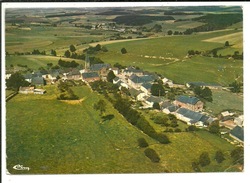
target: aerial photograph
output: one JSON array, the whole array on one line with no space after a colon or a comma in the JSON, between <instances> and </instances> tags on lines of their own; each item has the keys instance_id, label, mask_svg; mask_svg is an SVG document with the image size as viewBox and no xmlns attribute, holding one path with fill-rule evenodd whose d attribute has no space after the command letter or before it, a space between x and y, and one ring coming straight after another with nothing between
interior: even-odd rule
<instances>
[{"instance_id":1,"label":"aerial photograph","mask_svg":"<svg viewBox=\"0 0 250 183\"><path fill-rule=\"evenodd\" d=\"M243 10L241 6L157 6L153 6L79 7L22 7L6 8L4 15L5 52L4 71L4 84L6 117L5 121L6 129L6 164L5 170L7 174L15 175L26 174L122 174L181 173L244 172L244 159L243 54Z\"/></svg>"}]
</instances>

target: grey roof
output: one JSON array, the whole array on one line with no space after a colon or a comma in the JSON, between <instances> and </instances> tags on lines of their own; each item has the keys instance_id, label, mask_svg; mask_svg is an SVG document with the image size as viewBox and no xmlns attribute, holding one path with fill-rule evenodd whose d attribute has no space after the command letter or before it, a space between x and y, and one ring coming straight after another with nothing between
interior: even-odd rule
<instances>
[{"instance_id":1,"label":"grey roof","mask_svg":"<svg viewBox=\"0 0 250 183\"><path fill-rule=\"evenodd\" d=\"M168 107L168 109L171 113L172 112L176 111L179 107L175 105L172 105Z\"/></svg>"},{"instance_id":2,"label":"grey roof","mask_svg":"<svg viewBox=\"0 0 250 183\"><path fill-rule=\"evenodd\" d=\"M98 73L96 72L90 72L86 73L82 73L82 77L85 78L90 78L99 77Z\"/></svg>"},{"instance_id":3,"label":"grey roof","mask_svg":"<svg viewBox=\"0 0 250 183\"><path fill-rule=\"evenodd\" d=\"M49 72L52 77L56 77L60 75L60 71L58 70L52 70Z\"/></svg>"},{"instance_id":4,"label":"grey roof","mask_svg":"<svg viewBox=\"0 0 250 183\"><path fill-rule=\"evenodd\" d=\"M199 99L195 97L186 96L180 95L182 96L178 96L176 100L177 100L183 103L186 103L194 105L199 101L201 101Z\"/></svg>"},{"instance_id":5,"label":"grey roof","mask_svg":"<svg viewBox=\"0 0 250 183\"><path fill-rule=\"evenodd\" d=\"M242 127L238 126L237 126L231 130L230 134L234 136L243 141L244 141L244 129Z\"/></svg>"},{"instance_id":6,"label":"grey roof","mask_svg":"<svg viewBox=\"0 0 250 183\"><path fill-rule=\"evenodd\" d=\"M33 76L30 72L29 74L25 74L24 77L26 79L32 79Z\"/></svg>"},{"instance_id":7,"label":"grey roof","mask_svg":"<svg viewBox=\"0 0 250 183\"><path fill-rule=\"evenodd\" d=\"M137 73L142 73L143 71L139 69L135 69L134 67L128 67L128 68L124 70L124 72L128 72Z\"/></svg>"},{"instance_id":8,"label":"grey roof","mask_svg":"<svg viewBox=\"0 0 250 183\"><path fill-rule=\"evenodd\" d=\"M72 76L73 75L80 75L80 71L78 69L74 69L70 71L68 75Z\"/></svg>"},{"instance_id":9,"label":"grey roof","mask_svg":"<svg viewBox=\"0 0 250 183\"><path fill-rule=\"evenodd\" d=\"M189 85L198 86L202 86L200 87L207 86L215 86L219 87L221 86L217 83L212 83L198 82L188 82Z\"/></svg>"},{"instance_id":10,"label":"grey roof","mask_svg":"<svg viewBox=\"0 0 250 183\"><path fill-rule=\"evenodd\" d=\"M178 113L192 120L189 122L194 123L200 121L201 121L201 119L203 116L204 115L198 112L195 112L191 110L184 108L180 108L177 110L177 114Z\"/></svg>"},{"instance_id":11,"label":"grey roof","mask_svg":"<svg viewBox=\"0 0 250 183\"><path fill-rule=\"evenodd\" d=\"M159 97L157 97L151 96L146 99L149 103L150 102L159 103L163 101L163 99Z\"/></svg>"},{"instance_id":12,"label":"grey roof","mask_svg":"<svg viewBox=\"0 0 250 183\"><path fill-rule=\"evenodd\" d=\"M36 71L33 75L33 77L42 77L42 74L39 70L37 73Z\"/></svg>"},{"instance_id":13,"label":"grey roof","mask_svg":"<svg viewBox=\"0 0 250 183\"><path fill-rule=\"evenodd\" d=\"M44 85L44 78L42 77L33 77L31 81L31 84L38 85Z\"/></svg>"},{"instance_id":14,"label":"grey roof","mask_svg":"<svg viewBox=\"0 0 250 183\"><path fill-rule=\"evenodd\" d=\"M172 104L170 102L166 101L164 101L161 105L162 109L170 107Z\"/></svg>"},{"instance_id":15,"label":"grey roof","mask_svg":"<svg viewBox=\"0 0 250 183\"><path fill-rule=\"evenodd\" d=\"M98 71L102 69L103 68L109 68L112 66L109 64L94 64L90 66L90 70L93 71Z\"/></svg>"},{"instance_id":16,"label":"grey roof","mask_svg":"<svg viewBox=\"0 0 250 183\"><path fill-rule=\"evenodd\" d=\"M119 77L115 77L113 80L113 81L117 82L121 79Z\"/></svg>"},{"instance_id":17,"label":"grey roof","mask_svg":"<svg viewBox=\"0 0 250 183\"><path fill-rule=\"evenodd\" d=\"M155 81L154 80L152 76L150 75L136 76L138 75L133 74L128 78L135 83L147 83Z\"/></svg>"},{"instance_id":18,"label":"grey roof","mask_svg":"<svg viewBox=\"0 0 250 183\"><path fill-rule=\"evenodd\" d=\"M130 88L129 91L131 95L131 96L135 97L138 96L141 92L142 94L142 92L133 88Z\"/></svg>"}]
</instances>

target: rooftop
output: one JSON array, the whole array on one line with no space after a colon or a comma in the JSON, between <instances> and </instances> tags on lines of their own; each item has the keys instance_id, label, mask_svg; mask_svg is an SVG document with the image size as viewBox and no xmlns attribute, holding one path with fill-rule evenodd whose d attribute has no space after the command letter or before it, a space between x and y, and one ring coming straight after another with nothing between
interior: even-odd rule
<instances>
[{"instance_id":1,"label":"rooftop","mask_svg":"<svg viewBox=\"0 0 250 183\"><path fill-rule=\"evenodd\" d=\"M182 96L178 96L176 100L183 103L186 103L194 105L199 101L200 101L198 98L194 97L187 96L181 95Z\"/></svg>"},{"instance_id":2,"label":"rooftop","mask_svg":"<svg viewBox=\"0 0 250 183\"><path fill-rule=\"evenodd\" d=\"M244 129L242 127L238 126L237 126L231 130L230 134L234 136L242 141L244 141Z\"/></svg>"}]
</instances>

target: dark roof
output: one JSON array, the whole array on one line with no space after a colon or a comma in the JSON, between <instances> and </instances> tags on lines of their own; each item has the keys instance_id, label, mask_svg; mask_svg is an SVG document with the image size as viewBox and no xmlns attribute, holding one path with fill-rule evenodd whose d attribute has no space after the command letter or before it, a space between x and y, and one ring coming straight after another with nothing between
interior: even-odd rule
<instances>
[{"instance_id":1,"label":"dark roof","mask_svg":"<svg viewBox=\"0 0 250 183\"><path fill-rule=\"evenodd\" d=\"M80 75L80 73L78 69L74 69L70 71L68 75L70 76L75 75Z\"/></svg>"},{"instance_id":2,"label":"dark roof","mask_svg":"<svg viewBox=\"0 0 250 183\"><path fill-rule=\"evenodd\" d=\"M25 74L24 77L26 79L32 79L33 76L30 72L29 74Z\"/></svg>"},{"instance_id":3,"label":"dark roof","mask_svg":"<svg viewBox=\"0 0 250 183\"><path fill-rule=\"evenodd\" d=\"M176 111L179 107L175 105L171 105L173 106L169 106L168 109L171 113L172 112Z\"/></svg>"},{"instance_id":4,"label":"dark roof","mask_svg":"<svg viewBox=\"0 0 250 183\"><path fill-rule=\"evenodd\" d=\"M44 85L44 78L42 77L33 77L31 81L32 84L37 85Z\"/></svg>"},{"instance_id":5,"label":"dark roof","mask_svg":"<svg viewBox=\"0 0 250 183\"><path fill-rule=\"evenodd\" d=\"M103 68L109 68L112 66L109 64L94 64L90 66L90 70L93 71L98 71L102 69Z\"/></svg>"},{"instance_id":6,"label":"dark roof","mask_svg":"<svg viewBox=\"0 0 250 183\"><path fill-rule=\"evenodd\" d=\"M155 81L154 80L152 76L150 75L136 76L138 75L133 74L128 78L135 83L147 83Z\"/></svg>"},{"instance_id":7,"label":"dark roof","mask_svg":"<svg viewBox=\"0 0 250 183\"><path fill-rule=\"evenodd\" d=\"M149 103L150 102L159 103L163 101L163 99L159 97L157 97L151 96L146 99Z\"/></svg>"},{"instance_id":8,"label":"dark roof","mask_svg":"<svg viewBox=\"0 0 250 183\"><path fill-rule=\"evenodd\" d=\"M60 71L58 70L52 70L49 72L52 77L56 77L60 75Z\"/></svg>"},{"instance_id":9,"label":"dark roof","mask_svg":"<svg viewBox=\"0 0 250 183\"><path fill-rule=\"evenodd\" d=\"M90 72L86 73L82 73L82 77L85 78L90 78L99 77L98 73L96 72Z\"/></svg>"},{"instance_id":10,"label":"dark roof","mask_svg":"<svg viewBox=\"0 0 250 183\"><path fill-rule=\"evenodd\" d=\"M142 94L142 92L133 88L130 88L129 91L131 95L131 96L135 97L138 96L141 92Z\"/></svg>"},{"instance_id":11,"label":"dark roof","mask_svg":"<svg viewBox=\"0 0 250 183\"><path fill-rule=\"evenodd\" d=\"M36 71L33 75L33 77L42 77L42 74L39 70L37 73Z\"/></svg>"},{"instance_id":12,"label":"dark roof","mask_svg":"<svg viewBox=\"0 0 250 183\"><path fill-rule=\"evenodd\" d=\"M202 87L205 86L215 86L220 87L220 85L216 83L212 83L198 82L188 82L188 84L194 86L198 86Z\"/></svg>"},{"instance_id":13,"label":"dark roof","mask_svg":"<svg viewBox=\"0 0 250 183\"><path fill-rule=\"evenodd\" d=\"M199 99L195 97L185 96L181 95L183 96L178 96L176 100L177 100L183 103L186 103L194 105L199 101L201 101Z\"/></svg>"},{"instance_id":14,"label":"dark roof","mask_svg":"<svg viewBox=\"0 0 250 183\"><path fill-rule=\"evenodd\" d=\"M165 108L167 108L171 106L173 104L169 103L171 102L165 101L161 104L162 109Z\"/></svg>"},{"instance_id":15,"label":"dark roof","mask_svg":"<svg viewBox=\"0 0 250 183\"><path fill-rule=\"evenodd\" d=\"M124 70L124 72L128 72L137 73L142 73L143 71L139 69L135 69L134 67L128 67L128 68Z\"/></svg>"},{"instance_id":16,"label":"dark roof","mask_svg":"<svg viewBox=\"0 0 250 183\"><path fill-rule=\"evenodd\" d=\"M45 75L49 73L47 70L40 70L40 73L43 75Z\"/></svg>"},{"instance_id":17,"label":"dark roof","mask_svg":"<svg viewBox=\"0 0 250 183\"><path fill-rule=\"evenodd\" d=\"M201 121L201 119L203 116L204 115L198 112L195 112L191 110L189 110L185 108L179 108L177 112L178 113L190 119L191 119L191 123L194 123L198 121Z\"/></svg>"},{"instance_id":18,"label":"dark roof","mask_svg":"<svg viewBox=\"0 0 250 183\"><path fill-rule=\"evenodd\" d=\"M242 127L238 126L237 126L231 130L230 134L234 136L242 141L244 141L244 129Z\"/></svg>"},{"instance_id":19,"label":"dark roof","mask_svg":"<svg viewBox=\"0 0 250 183\"><path fill-rule=\"evenodd\" d=\"M115 77L113 80L113 81L117 82L121 79L119 77Z\"/></svg>"}]
</instances>

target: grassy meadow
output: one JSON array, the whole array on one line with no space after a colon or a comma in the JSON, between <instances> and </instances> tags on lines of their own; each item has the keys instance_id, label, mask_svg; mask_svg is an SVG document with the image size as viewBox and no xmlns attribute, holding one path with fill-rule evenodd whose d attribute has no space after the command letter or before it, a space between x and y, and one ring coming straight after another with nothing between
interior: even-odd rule
<instances>
[{"instance_id":1,"label":"grassy meadow","mask_svg":"<svg viewBox=\"0 0 250 183\"><path fill-rule=\"evenodd\" d=\"M93 92L86 86L73 87L74 92L82 99L82 102L73 104L56 100L57 90L55 86L52 85L43 87L48 91L45 95L25 95L19 94L6 103L7 120L6 118L7 144L7 167L9 172L13 174L55 174L68 173L72 174L83 173L132 173L177 172L193 172L191 164L203 151L208 151L211 157L212 164L203 169L203 171L223 171L232 164L228 154L234 147L222 139L206 132L189 133L185 132L181 133L168 133L171 143L166 145L160 144L127 122L112 106L107 100L108 107L104 115L113 114L114 118L109 121L102 121L98 112L93 109L93 104L104 97ZM160 163L152 163L143 153L144 149L138 148L137 138L145 138L151 148L154 148L159 155L161 159ZM213 159L215 151L221 149L226 155L226 159L219 167ZM13 166L20 163L27 167L30 167L30 171L22 172L12 169Z\"/></svg>"},{"instance_id":2,"label":"grassy meadow","mask_svg":"<svg viewBox=\"0 0 250 183\"><path fill-rule=\"evenodd\" d=\"M186 57L188 50L192 50L205 51L224 46L224 42L209 42L204 40L206 40L232 34L239 34L239 32L235 30L228 30L224 31L219 31L186 36L169 36L149 39L132 41L109 44L106 45L109 51L105 53L100 53L99 57L106 62L113 64L118 62L123 65L135 65L145 70L156 72L174 80L172 81L183 84L187 82L194 81L215 82L220 84L226 86L239 76L241 81L243 77L243 62L240 60L230 60L226 59L197 56L190 58ZM242 47L234 48L227 48L227 51L233 53L236 49L242 52ZM127 50L128 54L121 54L120 50L124 47ZM238 45L240 45L239 40L236 40Z\"/></svg>"}]
</instances>

